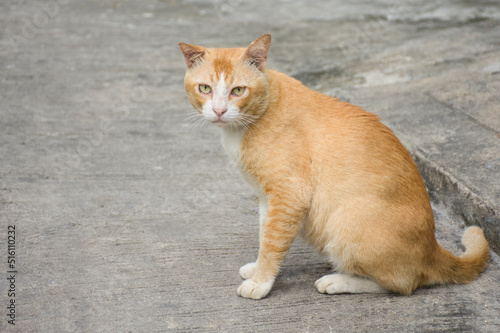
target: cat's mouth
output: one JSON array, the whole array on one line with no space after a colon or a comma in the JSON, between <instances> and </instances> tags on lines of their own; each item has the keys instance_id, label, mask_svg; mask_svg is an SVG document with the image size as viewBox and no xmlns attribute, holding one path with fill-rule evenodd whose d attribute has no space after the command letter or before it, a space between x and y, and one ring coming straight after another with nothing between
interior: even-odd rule
<instances>
[{"instance_id":1,"label":"cat's mouth","mask_svg":"<svg viewBox=\"0 0 500 333\"><path fill-rule=\"evenodd\" d=\"M216 119L218 120L211 121L211 123L219 127L223 127L229 124L230 123L221 119Z\"/></svg>"}]
</instances>

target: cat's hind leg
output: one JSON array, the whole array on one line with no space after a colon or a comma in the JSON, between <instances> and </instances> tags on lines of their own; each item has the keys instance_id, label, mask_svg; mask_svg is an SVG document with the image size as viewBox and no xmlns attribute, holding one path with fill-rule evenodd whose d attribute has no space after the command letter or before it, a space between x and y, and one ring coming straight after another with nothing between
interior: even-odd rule
<instances>
[{"instance_id":1,"label":"cat's hind leg","mask_svg":"<svg viewBox=\"0 0 500 333\"><path fill-rule=\"evenodd\" d=\"M389 291L371 279L347 274L330 274L322 277L315 282L315 286L320 293L334 294L353 293L391 293Z\"/></svg>"}]
</instances>

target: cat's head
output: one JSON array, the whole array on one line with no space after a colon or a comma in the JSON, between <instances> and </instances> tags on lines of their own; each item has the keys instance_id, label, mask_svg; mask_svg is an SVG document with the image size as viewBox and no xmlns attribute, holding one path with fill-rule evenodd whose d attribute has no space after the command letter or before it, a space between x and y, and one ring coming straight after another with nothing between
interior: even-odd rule
<instances>
[{"instance_id":1,"label":"cat's head","mask_svg":"<svg viewBox=\"0 0 500 333\"><path fill-rule=\"evenodd\" d=\"M188 68L185 77L185 88L189 99L194 108L205 118L219 127L230 126L245 126L258 120L266 110L269 102L269 84L265 68L266 60L271 38L270 34L265 34L254 41L246 48L208 48L182 43L178 43L183 54Z\"/></svg>"}]
</instances>

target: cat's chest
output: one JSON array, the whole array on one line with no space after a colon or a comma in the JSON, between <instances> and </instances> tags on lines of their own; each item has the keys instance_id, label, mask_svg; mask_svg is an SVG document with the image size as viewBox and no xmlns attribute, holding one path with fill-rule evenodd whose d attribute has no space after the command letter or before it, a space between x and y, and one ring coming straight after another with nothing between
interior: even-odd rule
<instances>
[{"instance_id":1,"label":"cat's chest","mask_svg":"<svg viewBox=\"0 0 500 333\"><path fill-rule=\"evenodd\" d=\"M255 177L249 173L247 169L243 164L241 159L242 143L243 138L245 131L242 129L224 128L222 136L222 144L228 156L231 161L238 169L244 178L257 192L259 196L263 193L262 188Z\"/></svg>"},{"instance_id":2,"label":"cat's chest","mask_svg":"<svg viewBox=\"0 0 500 333\"><path fill-rule=\"evenodd\" d=\"M231 162L235 164L239 169L242 168L241 161L241 145L244 133L243 129L224 128L222 134L222 144Z\"/></svg>"}]
</instances>

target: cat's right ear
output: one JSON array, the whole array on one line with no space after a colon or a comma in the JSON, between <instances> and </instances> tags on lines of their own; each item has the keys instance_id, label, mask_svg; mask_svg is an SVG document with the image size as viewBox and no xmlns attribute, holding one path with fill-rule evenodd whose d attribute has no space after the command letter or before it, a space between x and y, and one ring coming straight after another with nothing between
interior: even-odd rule
<instances>
[{"instance_id":1,"label":"cat's right ear","mask_svg":"<svg viewBox=\"0 0 500 333\"><path fill-rule=\"evenodd\" d=\"M180 42L179 46L184 55L186 63L188 68L192 68L195 64L202 60L203 57L206 51L206 49L200 46L197 46L184 43Z\"/></svg>"}]
</instances>

